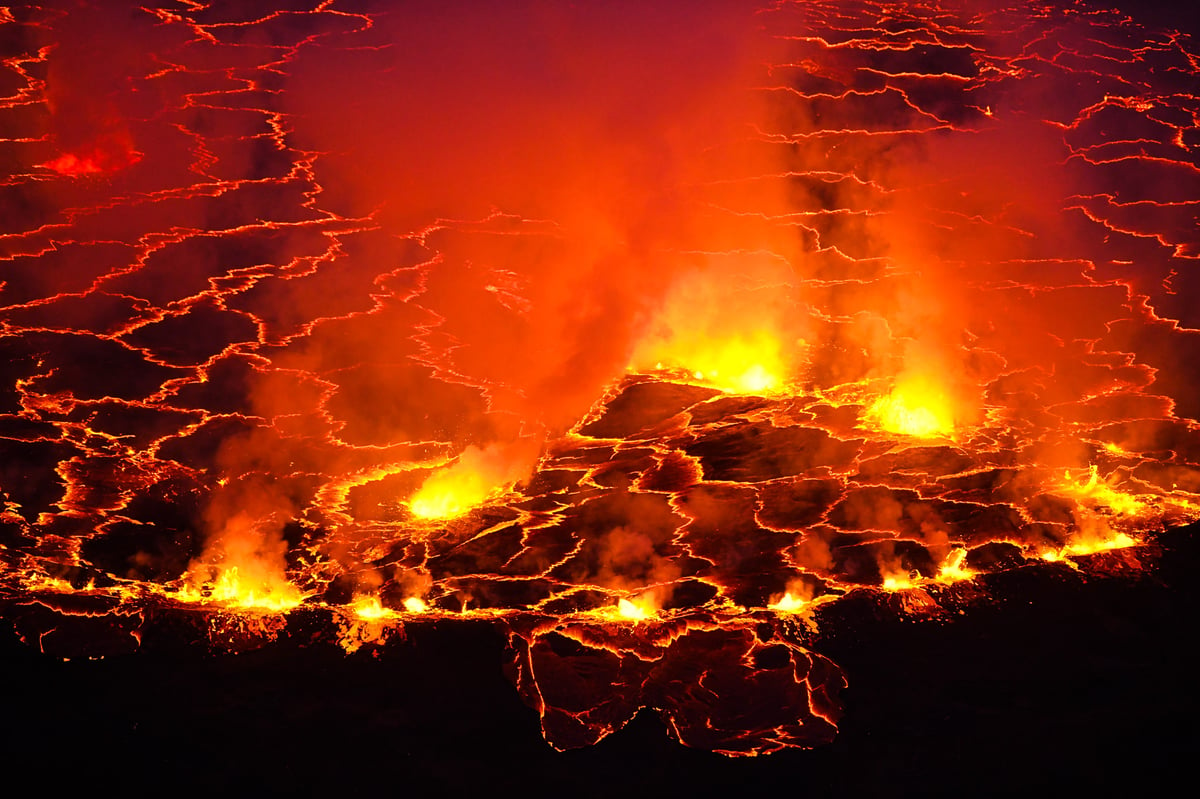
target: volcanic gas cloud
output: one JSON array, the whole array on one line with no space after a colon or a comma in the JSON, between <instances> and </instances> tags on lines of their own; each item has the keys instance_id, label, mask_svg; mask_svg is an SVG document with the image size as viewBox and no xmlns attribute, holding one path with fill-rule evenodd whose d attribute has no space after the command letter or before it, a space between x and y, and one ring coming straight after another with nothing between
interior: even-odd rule
<instances>
[{"instance_id":1,"label":"volcanic gas cloud","mask_svg":"<svg viewBox=\"0 0 1200 799\"><path fill-rule=\"evenodd\" d=\"M170 616L197 620L196 640L234 649L268 645L304 619L350 651L375 650L430 619L496 625L508 639L511 677L556 747L592 744L650 706L684 744L740 755L821 744L835 735L845 677L819 646L830 609L852 594L888 612L933 616L987 602L989 580L1015 570L1050 570L1069 579L1152 568L1158 531L1200 518L1200 405L1196 392L1200 177L1196 42L1181 33L1146 30L1116 12L999 2L555 3L328 3L263 12L261 3L59 4L3 8L0 281L0 606L24 639L54 655L134 651Z\"/></svg>"}]
</instances>

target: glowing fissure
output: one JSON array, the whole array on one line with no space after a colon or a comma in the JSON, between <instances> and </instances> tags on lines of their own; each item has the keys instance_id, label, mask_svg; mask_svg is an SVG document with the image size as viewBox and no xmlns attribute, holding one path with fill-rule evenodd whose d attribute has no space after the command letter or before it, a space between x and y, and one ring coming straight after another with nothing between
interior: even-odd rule
<instances>
[{"instance_id":1,"label":"glowing fissure","mask_svg":"<svg viewBox=\"0 0 1200 799\"><path fill-rule=\"evenodd\" d=\"M203 3L112 16L99 8L0 10L4 55L0 268L0 608L6 614L61 613L138 644L161 610L202 615L223 647L252 646L285 634L287 613L320 616L346 651L377 650L412 626L450 617L499 625L509 644L514 680L556 747L590 745L653 705L682 742L737 756L819 744L835 736L843 674L814 648L848 595L920 617L971 610L995 574L1139 574L1160 530L1200 520L1200 405L1192 382L1196 353L1196 98L1177 87L1200 63L1189 37L1145 30L1114 12L994 3L969 14L938 3L779 2L755 13L723 3L680 21L648 4L631 18L602 4L509 4L447 21L436 9L350 13L335 0L236 20ZM770 694L771 719L723 711L722 697L692 690L699 662L713 685L731 680ZM557 707L539 680L570 674L583 696ZM27 639L68 649L71 626L46 622Z\"/></svg>"}]
</instances>

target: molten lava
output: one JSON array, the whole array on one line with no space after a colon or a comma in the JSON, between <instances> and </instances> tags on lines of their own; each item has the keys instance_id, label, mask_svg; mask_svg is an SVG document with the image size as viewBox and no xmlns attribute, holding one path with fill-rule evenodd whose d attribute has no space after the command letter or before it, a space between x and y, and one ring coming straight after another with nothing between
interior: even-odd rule
<instances>
[{"instance_id":1,"label":"molten lava","mask_svg":"<svg viewBox=\"0 0 1200 799\"><path fill-rule=\"evenodd\" d=\"M808 604L808 600L798 596L794 596L791 592L786 592L776 600L768 604L768 608L781 612L788 613L795 613L803 611Z\"/></svg>"},{"instance_id":2,"label":"molten lava","mask_svg":"<svg viewBox=\"0 0 1200 799\"><path fill-rule=\"evenodd\" d=\"M940 566L936 578L937 582L950 583L972 579L976 574L971 568L964 566L967 553L965 548L952 550Z\"/></svg>"},{"instance_id":3,"label":"molten lava","mask_svg":"<svg viewBox=\"0 0 1200 799\"><path fill-rule=\"evenodd\" d=\"M78 152L67 152L39 166L52 170L62 176L71 177L98 176L115 172L131 166L141 160L142 154L136 151L127 142L111 142L106 146L100 145Z\"/></svg>"},{"instance_id":4,"label":"molten lava","mask_svg":"<svg viewBox=\"0 0 1200 799\"><path fill-rule=\"evenodd\" d=\"M195 2L112 15L96 4L0 8L0 166L0 610L33 648L88 658L177 634L237 652L291 636L376 653L413 630L488 624L505 643L508 675L556 748L591 745L652 707L673 738L707 750L742 756L823 744L835 737L846 675L823 651L856 614L971 619L999 582L1088 581L1116 561L1136 580L1165 529L1200 521L1199 292L1197 50L1192 38L1079 5L799 2L706 4L684 20L661 4L475 4L467 15L442 4L295 2L264 10Z\"/></svg>"},{"instance_id":5,"label":"molten lava","mask_svg":"<svg viewBox=\"0 0 1200 799\"><path fill-rule=\"evenodd\" d=\"M887 432L922 438L953 437L956 429L954 411L951 400L935 382L928 378L912 378L901 382L887 395L879 398L867 410L865 416L868 421Z\"/></svg>"},{"instance_id":6,"label":"molten lava","mask_svg":"<svg viewBox=\"0 0 1200 799\"><path fill-rule=\"evenodd\" d=\"M65 153L57 158L42 165L62 175L71 176L91 175L100 174L105 171L97 157L90 155L80 156L69 153Z\"/></svg>"},{"instance_id":7,"label":"molten lava","mask_svg":"<svg viewBox=\"0 0 1200 799\"><path fill-rule=\"evenodd\" d=\"M1079 500L1088 507L1099 507L1112 514L1133 517L1143 514L1148 510L1148 504L1136 495L1122 491L1100 477L1098 467L1093 465L1089 468L1087 480L1081 483L1073 479L1070 470L1064 472L1063 479L1064 484L1063 491Z\"/></svg>"},{"instance_id":8,"label":"molten lava","mask_svg":"<svg viewBox=\"0 0 1200 799\"><path fill-rule=\"evenodd\" d=\"M439 472L426 481L409 502L410 509L416 517L429 519L446 519L459 516L480 505L501 487L489 484L481 474L462 468L449 467L446 471Z\"/></svg>"},{"instance_id":9,"label":"molten lava","mask_svg":"<svg viewBox=\"0 0 1200 799\"><path fill-rule=\"evenodd\" d=\"M409 501L409 509L417 518L437 520L451 519L460 516L509 490L514 482L526 473L529 467L523 460L524 446L505 447L494 445L482 449L470 445L455 462L436 471L425 481Z\"/></svg>"},{"instance_id":10,"label":"molten lava","mask_svg":"<svg viewBox=\"0 0 1200 799\"><path fill-rule=\"evenodd\" d=\"M654 612L653 608L648 608L643 604L633 600L623 598L618 601L617 613L620 618L635 621L639 621L644 620L653 616Z\"/></svg>"},{"instance_id":11,"label":"molten lava","mask_svg":"<svg viewBox=\"0 0 1200 799\"><path fill-rule=\"evenodd\" d=\"M418 597L408 597L403 600L403 605L406 611L410 613L423 613L429 610L427 603L422 599Z\"/></svg>"},{"instance_id":12,"label":"molten lava","mask_svg":"<svg viewBox=\"0 0 1200 799\"><path fill-rule=\"evenodd\" d=\"M277 536L263 533L259 521L249 516L239 514L229 521L225 528L213 539L204 555L192 563L182 578L183 585L171 596L185 602L211 603L228 607L275 612L284 612L300 605L305 597L300 589L289 581L285 573L285 558L286 544Z\"/></svg>"},{"instance_id":13,"label":"molten lava","mask_svg":"<svg viewBox=\"0 0 1200 799\"><path fill-rule=\"evenodd\" d=\"M786 370L780 351L780 343L767 332L761 332L748 338L736 337L723 340L694 339L668 342L652 350L654 370L680 369L697 382L712 386L728 393L761 395L777 392L783 388Z\"/></svg>"},{"instance_id":14,"label":"molten lava","mask_svg":"<svg viewBox=\"0 0 1200 799\"><path fill-rule=\"evenodd\" d=\"M298 589L279 574L263 573L253 567L243 572L243 567L232 565L213 569L206 574L188 574L189 583L173 594L175 598L187 602L211 603L233 608L274 612L284 612L300 605L304 597Z\"/></svg>"}]
</instances>

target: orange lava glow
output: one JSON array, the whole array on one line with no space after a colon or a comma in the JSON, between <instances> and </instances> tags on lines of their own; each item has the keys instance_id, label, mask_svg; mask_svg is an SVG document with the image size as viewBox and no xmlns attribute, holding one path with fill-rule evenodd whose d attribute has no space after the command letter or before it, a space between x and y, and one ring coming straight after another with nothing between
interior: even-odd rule
<instances>
[{"instance_id":1,"label":"orange lava glow","mask_svg":"<svg viewBox=\"0 0 1200 799\"><path fill-rule=\"evenodd\" d=\"M654 615L655 611L652 607L648 607L645 603L629 599L623 598L619 600L617 607L617 614L620 618L633 621L640 621L650 618Z\"/></svg>"},{"instance_id":2,"label":"orange lava glow","mask_svg":"<svg viewBox=\"0 0 1200 799\"><path fill-rule=\"evenodd\" d=\"M896 572L884 575L881 587L886 591L905 591L915 588L920 582L920 578L912 573Z\"/></svg>"},{"instance_id":3,"label":"orange lava glow","mask_svg":"<svg viewBox=\"0 0 1200 799\"><path fill-rule=\"evenodd\" d=\"M1091 507L1099 507L1114 515L1134 517L1145 513L1148 509L1148 503L1136 495L1121 490L1100 477L1098 467L1093 464L1089 469L1087 479L1081 482L1073 478L1069 470L1063 474L1063 491Z\"/></svg>"},{"instance_id":4,"label":"orange lava glow","mask_svg":"<svg viewBox=\"0 0 1200 799\"><path fill-rule=\"evenodd\" d=\"M522 460L522 456L497 445L482 449L469 446L455 462L433 473L421 486L407 504L413 515L421 519L442 520L458 517L506 492L531 467Z\"/></svg>"},{"instance_id":5,"label":"orange lava glow","mask_svg":"<svg viewBox=\"0 0 1200 799\"><path fill-rule=\"evenodd\" d=\"M975 572L964 565L967 553L965 548L952 550L939 568L936 578L937 582L948 583L970 580L975 576Z\"/></svg>"},{"instance_id":6,"label":"orange lava glow","mask_svg":"<svg viewBox=\"0 0 1200 799\"><path fill-rule=\"evenodd\" d=\"M0 608L36 646L138 648L171 614L203 619L195 634L234 651L303 632L372 653L418 629L491 624L505 642L507 672L556 748L592 745L650 707L681 742L737 756L820 745L835 736L845 678L821 638L857 612L966 619L1009 581L1089 580L1114 560L1140 575L1157 567L1107 550L1158 545L1168 530L1200 522L1200 150L1195 40L1083 4L884 2L640 3L374 3L294 0L284 11L189 1L113 14L101 2L0 7L0 464Z\"/></svg>"},{"instance_id":7,"label":"orange lava glow","mask_svg":"<svg viewBox=\"0 0 1200 799\"><path fill-rule=\"evenodd\" d=\"M116 140L75 152L66 152L51 160L36 166L51 170L65 177L82 177L104 175L125 169L141 160L142 153L135 151L127 141Z\"/></svg>"},{"instance_id":8,"label":"orange lava glow","mask_svg":"<svg viewBox=\"0 0 1200 799\"><path fill-rule=\"evenodd\" d=\"M1089 555L1117 549L1122 549L1136 546L1141 542L1126 533L1114 532L1111 536L1106 538L1091 537L1071 542L1058 550L1046 550L1041 555L1044 560L1053 562L1062 560L1064 557Z\"/></svg>"},{"instance_id":9,"label":"orange lava glow","mask_svg":"<svg viewBox=\"0 0 1200 799\"><path fill-rule=\"evenodd\" d=\"M374 596L366 596L355 599L350 606L358 618L370 621L374 621L391 617L395 612L383 606L379 598Z\"/></svg>"},{"instance_id":10,"label":"orange lava glow","mask_svg":"<svg viewBox=\"0 0 1200 799\"><path fill-rule=\"evenodd\" d=\"M229 565L189 574L187 578L189 582L171 595L179 601L219 605L232 608L280 613L290 610L300 605L304 598L300 591L283 577L255 566Z\"/></svg>"},{"instance_id":11,"label":"orange lava glow","mask_svg":"<svg viewBox=\"0 0 1200 799\"><path fill-rule=\"evenodd\" d=\"M869 422L888 432L920 438L953 437L956 429L953 403L943 390L932 379L923 377L903 380L887 395L879 398L867 409L865 417Z\"/></svg>"},{"instance_id":12,"label":"orange lava glow","mask_svg":"<svg viewBox=\"0 0 1200 799\"><path fill-rule=\"evenodd\" d=\"M756 394L773 393L782 389L784 381L784 366L779 353L779 343L766 332L746 339L737 337L719 341L694 340L683 342L674 342L664 345L664 351L655 352L654 369L659 370L666 368L683 369L695 381L713 386L725 392L737 394Z\"/></svg>"},{"instance_id":13,"label":"orange lava glow","mask_svg":"<svg viewBox=\"0 0 1200 799\"><path fill-rule=\"evenodd\" d=\"M286 577L284 557L286 546L262 521L246 514L236 514L212 540L207 551L192 563L182 577L182 586L171 595L180 601L213 604L234 608L281 613L300 605L304 599L303 592Z\"/></svg>"},{"instance_id":14,"label":"orange lava glow","mask_svg":"<svg viewBox=\"0 0 1200 799\"><path fill-rule=\"evenodd\" d=\"M667 370L684 372L687 379L733 394L763 395L783 392L802 359L804 344L786 318L785 298L776 286L785 283L787 269L776 260L735 256L724 261L709 256L704 268L682 274L672 285L634 347L632 369L636 371Z\"/></svg>"},{"instance_id":15,"label":"orange lava glow","mask_svg":"<svg viewBox=\"0 0 1200 799\"><path fill-rule=\"evenodd\" d=\"M790 592L786 592L776 600L772 602L768 603L768 608L781 612L790 613L795 613L803 611L808 605L808 600L794 595Z\"/></svg>"},{"instance_id":16,"label":"orange lava glow","mask_svg":"<svg viewBox=\"0 0 1200 799\"><path fill-rule=\"evenodd\" d=\"M93 175L102 173L104 170L95 157L89 156L78 156L70 152L42 165L60 174L70 176Z\"/></svg>"},{"instance_id":17,"label":"orange lava glow","mask_svg":"<svg viewBox=\"0 0 1200 799\"><path fill-rule=\"evenodd\" d=\"M427 612L429 608L426 602L421 597L408 597L403 600L403 605L406 611L414 614Z\"/></svg>"},{"instance_id":18,"label":"orange lava glow","mask_svg":"<svg viewBox=\"0 0 1200 799\"><path fill-rule=\"evenodd\" d=\"M485 480L484 475L452 467L431 477L418 491L409 502L409 507L415 516L426 519L447 519L457 517L480 505L502 486L496 486Z\"/></svg>"}]
</instances>

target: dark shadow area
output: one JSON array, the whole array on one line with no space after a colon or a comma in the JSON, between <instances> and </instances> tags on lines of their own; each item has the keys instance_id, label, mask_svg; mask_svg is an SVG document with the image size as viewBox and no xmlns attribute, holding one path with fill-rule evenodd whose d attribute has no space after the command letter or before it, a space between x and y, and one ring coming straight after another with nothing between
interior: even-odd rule
<instances>
[{"instance_id":1,"label":"dark shadow area","mask_svg":"<svg viewBox=\"0 0 1200 799\"><path fill-rule=\"evenodd\" d=\"M502 675L503 639L487 624L444 622L409 627L406 640L385 645L379 656L346 655L330 644L305 645L302 628L255 651L236 655L213 653L164 623L138 654L66 662L40 654L8 631L1 639L6 668L4 765L42 776L57 790L119 789L137 794L179 789L267 794L399 790L437 796L521 791L528 795L771 795L779 793L1002 795L1037 787L1146 791L1185 777L1198 744L1191 633L1200 603L1193 577L1200 558L1195 526L1160 535L1162 554L1157 569L1147 576L1082 579L1058 569L1032 567L989 577L992 598L952 619L937 621L870 612L871 602L839 602L837 625L815 648L843 666L851 681L838 737L830 746L757 758L730 759L676 745L650 710L593 748L556 753L542 741L536 717Z\"/></svg>"}]
</instances>

